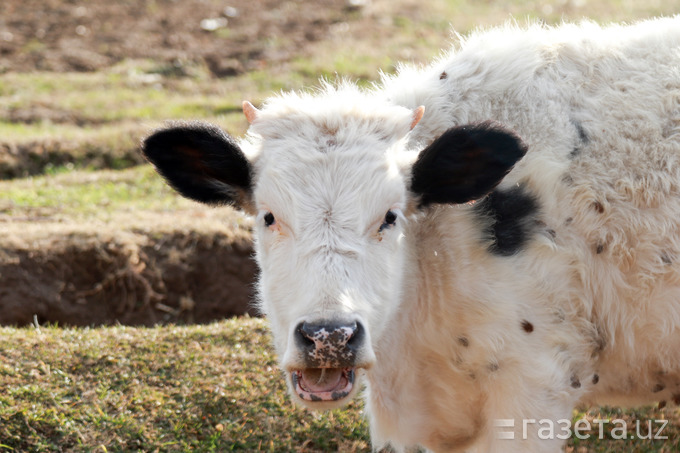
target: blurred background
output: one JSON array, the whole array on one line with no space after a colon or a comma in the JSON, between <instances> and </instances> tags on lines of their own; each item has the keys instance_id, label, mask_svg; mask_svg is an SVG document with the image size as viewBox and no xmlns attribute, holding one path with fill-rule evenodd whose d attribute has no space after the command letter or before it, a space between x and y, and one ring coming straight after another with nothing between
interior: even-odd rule
<instances>
[{"instance_id":1,"label":"blurred background","mask_svg":"<svg viewBox=\"0 0 680 453\"><path fill-rule=\"evenodd\" d=\"M424 64L451 44L454 32L463 34L510 20L552 23L587 18L600 22L625 21L680 12L680 0L557 0L549 1L443 0L426 2L413 0L120 0L3 0L0 4L0 325L54 322L72 325L124 323L150 325L162 322L204 322L254 311L249 305L256 268L252 262L248 219L228 209L210 209L179 198L145 165L138 151L139 140L168 119L204 119L219 124L238 137L247 127L239 106L244 98L256 104L273 93L316 85L319 78L348 77L363 85L378 79L378 71L393 72L398 61Z\"/></svg>"},{"instance_id":2,"label":"blurred background","mask_svg":"<svg viewBox=\"0 0 680 453\"><path fill-rule=\"evenodd\" d=\"M257 270L251 256L250 219L228 208L213 209L179 198L143 160L138 151L140 140L169 119L200 119L214 122L239 137L247 128L240 107L244 98L257 105L272 93L314 86L320 78L348 77L365 86L378 79L378 71L393 72L398 61L424 65L453 42L454 31L461 34L513 20L553 24L587 18L604 24L680 13L680 0L432 0L0 0L0 326L0 359L0 451L240 451L369 452L370 444L360 401L343 410L315 416L290 405L263 322L249 303ZM625 419L632 430L638 420L663 419L671 422L662 441L570 440L566 452L680 452L680 411L663 403L634 412L609 407L574 411L574 419Z\"/></svg>"}]
</instances>

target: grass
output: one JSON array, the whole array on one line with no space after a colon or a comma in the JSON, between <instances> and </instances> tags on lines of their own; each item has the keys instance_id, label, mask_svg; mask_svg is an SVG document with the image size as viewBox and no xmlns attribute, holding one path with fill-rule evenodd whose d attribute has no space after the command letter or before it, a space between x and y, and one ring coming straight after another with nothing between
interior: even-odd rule
<instances>
[{"instance_id":1,"label":"grass","mask_svg":"<svg viewBox=\"0 0 680 453\"><path fill-rule=\"evenodd\" d=\"M177 79L152 73L148 62L126 62L126 63L103 72L93 73L9 73L2 76L2 99L0 108L10 112L31 110L26 106L33 106L39 114L46 111L55 113L64 120L80 124L100 124L133 119L142 120L182 117L209 117L239 109L241 99L236 95L222 90L219 83L209 79L206 75L198 75L192 78ZM37 120L27 112L28 120Z\"/></svg>"},{"instance_id":2,"label":"grass","mask_svg":"<svg viewBox=\"0 0 680 453\"><path fill-rule=\"evenodd\" d=\"M4 200L0 201L0 210L9 215L20 216L41 212L45 216L50 214L72 219L96 218L103 214L121 210L132 211L138 210L155 211L177 210L194 205L190 202L182 198L163 181L150 165L122 171L72 171L67 167L55 168L49 174L10 182L0 181L0 191L4 196Z\"/></svg>"},{"instance_id":3,"label":"grass","mask_svg":"<svg viewBox=\"0 0 680 453\"><path fill-rule=\"evenodd\" d=\"M356 400L345 409L316 415L292 405L287 395L283 378L277 367L264 320L245 318L224 321L208 325L135 328L121 326L106 328L60 328L55 326L30 328L0 328L0 451L63 452L219 452L230 451L369 452L370 440L361 402ZM634 432L634 420L663 419L671 421L661 434L669 436L669 441L618 440L609 435L598 441L598 426L595 422L588 441L571 440L567 452L671 452L680 449L680 412L676 409L647 409L624 412L617 409L603 409L574 413L574 419L625 419L631 423L629 434Z\"/></svg>"},{"instance_id":4,"label":"grass","mask_svg":"<svg viewBox=\"0 0 680 453\"><path fill-rule=\"evenodd\" d=\"M287 398L283 380L276 368L263 320L242 319L201 326L143 329L122 326L104 329L65 329L54 327L41 327L37 329L1 328L0 365L0 451L98 451L102 452L145 451L181 452L248 451L368 451L367 428L359 404L354 403L349 410L316 415L292 406Z\"/></svg>"},{"instance_id":5,"label":"grass","mask_svg":"<svg viewBox=\"0 0 680 453\"><path fill-rule=\"evenodd\" d=\"M221 237L249 237L251 219L229 207L215 208L185 199L179 195L164 182L150 165L140 166L124 170L75 170L67 166L50 168L46 174L32 177L0 182L0 224L4 228L5 237L0 237L0 248L7 237L20 237L30 242L36 238L50 236L56 239L61 235L88 231L92 234L104 233L101 240L105 240L111 234L123 235L132 232L155 236L179 230L207 237L218 233ZM36 243L35 247L42 249L45 245ZM72 240L62 238L62 242Z\"/></svg>"}]
</instances>

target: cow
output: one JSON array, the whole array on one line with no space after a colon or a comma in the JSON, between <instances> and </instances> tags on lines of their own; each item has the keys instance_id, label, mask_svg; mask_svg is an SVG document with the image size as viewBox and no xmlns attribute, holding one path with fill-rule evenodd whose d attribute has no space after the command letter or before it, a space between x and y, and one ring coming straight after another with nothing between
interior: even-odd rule
<instances>
[{"instance_id":1,"label":"cow","mask_svg":"<svg viewBox=\"0 0 680 453\"><path fill-rule=\"evenodd\" d=\"M270 322L274 343L293 401L313 410L337 409L363 390L373 447L401 452L423 447L431 451L558 452L564 445L564 436L542 436L535 420L570 421L574 407L591 404L632 405L658 401L680 403L680 16L603 27L589 21L556 26L512 24L472 33L427 67L404 66L368 89L347 81L323 82L318 89L274 95L258 108L245 101L242 108L251 127L240 140L205 122L176 122L154 132L143 141L143 153L172 187L188 198L212 205L232 205L254 217L255 255L261 271L258 304Z\"/></svg>"}]
</instances>

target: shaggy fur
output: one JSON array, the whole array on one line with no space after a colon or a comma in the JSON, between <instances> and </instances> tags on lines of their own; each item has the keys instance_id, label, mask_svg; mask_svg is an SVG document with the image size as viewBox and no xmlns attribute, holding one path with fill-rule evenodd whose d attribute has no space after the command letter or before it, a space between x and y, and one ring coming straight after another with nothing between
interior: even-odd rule
<instances>
[{"instance_id":1,"label":"shaggy fur","mask_svg":"<svg viewBox=\"0 0 680 453\"><path fill-rule=\"evenodd\" d=\"M294 327L304 320L353 315L365 325L368 344L358 378L367 382L365 398L375 448L390 444L397 452L419 445L435 451L558 452L563 441L538 440L535 424L523 441L521 419L570 419L573 407L580 403L633 404L678 398L680 389L680 16L624 26L600 27L592 23L522 29L511 26L473 34L428 68L404 67L368 92L344 83L312 94L285 94L269 100L259 112L249 111L253 126L240 145L252 166L252 208L256 218L257 258L263 272L259 283L261 308L270 319L282 369L290 371L302 366L292 340ZM488 199L456 204L435 203L419 207L422 194L411 192L411 167L421 151L452 127L489 121L499 122L519 136L529 150ZM514 418L516 441L500 440L493 421ZM381 225L388 209L397 214L395 225L384 230ZM425 116L412 131L415 110L425 105ZM501 240L511 241L503 253L493 252ZM271 212L276 223L262 220Z\"/></svg>"}]
</instances>

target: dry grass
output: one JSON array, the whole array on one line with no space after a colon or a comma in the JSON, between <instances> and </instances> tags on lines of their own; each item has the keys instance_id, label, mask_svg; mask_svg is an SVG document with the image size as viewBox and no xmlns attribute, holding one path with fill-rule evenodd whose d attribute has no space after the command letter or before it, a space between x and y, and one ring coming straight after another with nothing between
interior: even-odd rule
<instances>
[{"instance_id":1,"label":"dry grass","mask_svg":"<svg viewBox=\"0 0 680 453\"><path fill-rule=\"evenodd\" d=\"M264 320L244 318L200 326L149 328L114 327L103 329L68 329L53 327L38 327L27 329L1 328L0 353L0 451L33 452L53 451L68 452L108 451L173 452L178 451L217 452L230 451L368 452L370 442L360 402L355 402L345 409L323 414L313 414L293 406L287 396L283 378L277 368ZM661 434L669 437L667 441L599 439L596 423L588 441L570 441L567 452L676 452L680 447L680 414L677 409L647 409L623 412L617 409L603 409L575 414L575 418L626 419L630 424L629 434L634 434L634 420L643 420L641 434L646 434L644 421L665 419L671 422Z\"/></svg>"},{"instance_id":2,"label":"dry grass","mask_svg":"<svg viewBox=\"0 0 680 453\"><path fill-rule=\"evenodd\" d=\"M349 409L316 416L292 406L286 396L283 380L277 370L263 320L241 319L203 326L145 329L120 326L106 329L64 329L55 327L27 329L1 328L0 370L0 450L23 452L144 451L189 451L206 452L239 450L244 451L368 451L366 427L357 404Z\"/></svg>"}]
</instances>

